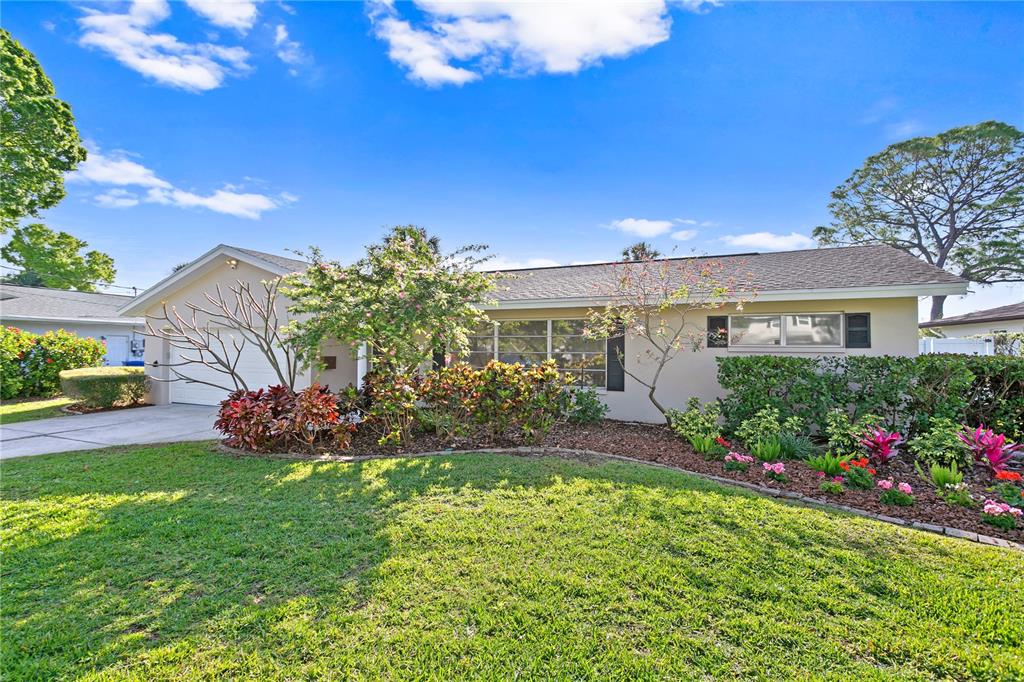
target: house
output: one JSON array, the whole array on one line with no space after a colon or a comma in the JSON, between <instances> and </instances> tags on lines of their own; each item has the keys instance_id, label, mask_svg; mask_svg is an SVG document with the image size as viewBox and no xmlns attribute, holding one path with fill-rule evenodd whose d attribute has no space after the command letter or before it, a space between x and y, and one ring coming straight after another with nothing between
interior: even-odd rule
<instances>
[{"instance_id":1,"label":"house","mask_svg":"<svg viewBox=\"0 0 1024 682\"><path fill-rule=\"evenodd\" d=\"M104 342L107 348L105 365L123 365L130 362L141 362L143 358L144 336L144 320L140 317L124 317L117 312L132 300L132 296L6 284L0 284L0 323L38 334L60 329L85 337L91 337Z\"/></svg>"},{"instance_id":2,"label":"house","mask_svg":"<svg viewBox=\"0 0 1024 682\"><path fill-rule=\"evenodd\" d=\"M961 315L920 323L921 329L933 329L939 331L948 338L961 338L1010 332L1024 333L1024 302L1012 304L973 312Z\"/></svg>"},{"instance_id":3,"label":"house","mask_svg":"<svg viewBox=\"0 0 1024 682\"><path fill-rule=\"evenodd\" d=\"M720 394L715 357L737 354L826 354L915 355L918 350L918 297L964 294L967 282L888 246L861 246L782 252L728 255L715 258L727 272L749 274L758 295L740 308L734 303L691 320L699 331L724 328L728 331L702 352L684 352L666 366L657 393L664 405L682 406L690 395L707 401ZM518 270L513 279L506 279L487 315L494 321L472 335L469 361L480 365L491 359L526 362L551 358L601 393L615 419L660 422L660 415L647 399L646 390L617 363L620 356L633 373L646 371L641 356L645 341L632 335L604 342L585 338L581 328L588 309L602 305L594 293L622 267L618 262ZM122 307L121 314L154 318L165 306L183 311L187 301L201 301L205 294L238 281L257 282L305 269L302 261L221 244ZM146 364L155 378L152 400L157 403L180 402L215 404L226 394L209 370L200 366L196 383L174 381L168 366L180 361L177 351L161 339L151 339L146 348ZM304 370L298 385L316 381L336 388L359 381L367 363L341 344L330 344L321 350L329 370ZM254 348L238 358L250 387L277 383L267 361Z\"/></svg>"}]
</instances>

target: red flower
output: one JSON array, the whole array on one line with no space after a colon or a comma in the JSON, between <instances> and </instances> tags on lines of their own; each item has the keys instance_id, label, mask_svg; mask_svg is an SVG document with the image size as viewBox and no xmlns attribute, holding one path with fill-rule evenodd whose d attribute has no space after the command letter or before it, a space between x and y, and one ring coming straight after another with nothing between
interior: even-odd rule
<instances>
[{"instance_id":1,"label":"red flower","mask_svg":"<svg viewBox=\"0 0 1024 682\"><path fill-rule=\"evenodd\" d=\"M840 468L844 470L845 471L849 471L849 464L846 462L840 462L839 464Z\"/></svg>"},{"instance_id":2,"label":"red flower","mask_svg":"<svg viewBox=\"0 0 1024 682\"><path fill-rule=\"evenodd\" d=\"M46 361L47 364L51 364L54 362L53 358L47 358Z\"/></svg>"},{"instance_id":3,"label":"red flower","mask_svg":"<svg viewBox=\"0 0 1024 682\"><path fill-rule=\"evenodd\" d=\"M1021 473L1003 470L996 472L995 477L998 480L1018 482L1022 481L1024 478Z\"/></svg>"},{"instance_id":4,"label":"red flower","mask_svg":"<svg viewBox=\"0 0 1024 682\"><path fill-rule=\"evenodd\" d=\"M871 475L875 475L877 473L876 469L872 468L869 468L868 471Z\"/></svg>"}]
</instances>

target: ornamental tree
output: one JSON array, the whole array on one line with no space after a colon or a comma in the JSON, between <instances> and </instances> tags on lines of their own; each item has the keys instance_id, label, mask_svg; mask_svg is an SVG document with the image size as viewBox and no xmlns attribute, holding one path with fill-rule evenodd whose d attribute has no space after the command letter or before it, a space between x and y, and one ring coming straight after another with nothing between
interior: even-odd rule
<instances>
[{"instance_id":1,"label":"ornamental tree","mask_svg":"<svg viewBox=\"0 0 1024 682\"><path fill-rule=\"evenodd\" d=\"M65 196L64 175L86 159L86 151L80 140L69 104L56 97L54 86L33 54L27 50L5 30L0 29L0 128L4 133L0 137L0 232L5 232L26 216L37 216L39 211L54 206Z\"/></svg>"},{"instance_id":2,"label":"ornamental tree","mask_svg":"<svg viewBox=\"0 0 1024 682\"><path fill-rule=\"evenodd\" d=\"M833 215L832 225L816 227L814 235L822 245L887 244L978 284L1024 281L1024 133L1009 124L992 121L952 129L933 137L921 137L894 144L871 157L833 192L829 207ZM945 296L933 296L930 319L942 318Z\"/></svg>"},{"instance_id":3,"label":"ornamental tree","mask_svg":"<svg viewBox=\"0 0 1024 682\"><path fill-rule=\"evenodd\" d=\"M640 260L613 264L614 277L597 291L597 298L608 302L603 309L591 309L588 313L586 336L607 339L623 335L638 340L639 350L635 355L636 364L628 362L623 353L618 359L626 374L647 388L649 401L665 416L667 410L656 398L658 382L666 365L686 349L695 352L704 349L708 333L702 324L694 324L699 312L720 309L728 303L740 305L753 297L754 293L750 275L716 260L700 258L670 259L660 260L645 258Z\"/></svg>"},{"instance_id":4,"label":"ornamental tree","mask_svg":"<svg viewBox=\"0 0 1024 682\"><path fill-rule=\"evenodd\" d=\"M494 275L476 270L487 258L480 255L487 247L472 244L448 254L442 253L437 238L429 237L424 229L411 225L396 227L379 243L368 246L364 257L350 265L324 259L319 249L312 248L309 255L311 266L304 272L287 277L282 290L294 302L288 310L298 318L291 323L287 332L307 363L315 362L323 342L332 339L351 344L354 350L365 342L376 365L400 376L410 376L430 362L436 349L443 347L459 355L468 348L467 334L487 318L479 307L494 288Z\"/></svg>"}]
</instances>

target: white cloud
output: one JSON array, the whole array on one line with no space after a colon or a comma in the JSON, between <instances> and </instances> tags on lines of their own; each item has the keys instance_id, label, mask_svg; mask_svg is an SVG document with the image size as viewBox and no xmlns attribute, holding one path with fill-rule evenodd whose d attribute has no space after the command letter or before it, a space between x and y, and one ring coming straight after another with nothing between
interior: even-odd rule
<instances>
[{"instance_id":1,"label":"white cloud","mask_svg":"<svg viewBox=\"0 0 1024 682\"><path fill-rule=\"evenodd\" d=\"M136 206L139 202L137 195L124 189L114 188L102 194L95 196L94 199L97 205L108 208L127 208Z\"/></svg>"},{"instance_id":2,"label":"white cloud","mask_svg":"<svg viewBox=\"0 0 1024 682\"><path fill-rule=\"evenodd\" d=\"M672 239L679 241L685 241L693 239L697 234L697 230L682 230L671 233Z\"/></svg>"},{"instance_id":3,"label":"white cloud","mask_svg":"<svg viewBox=\"0 0 1024 682\"><path fill-rule=\"evenodd\" d=\"M281 61L291 67L288 72L293 76L298 75L298 70L296 67L310 63L310 58L299 42L291 39L288 32L287 27L283 24L277 24L275 31L274 43L276 50L276 54Z\"/></svg>"},{"instance_id":4,"label":"white cloud","mask_svg":"<svg viewBox=\"0 0 1024 682\"><path fill-rule=\"evenodd\" d=\"M144 187L171 188L171 184L161 179L150 169L134 161L127 159L123 154L115 153L110 156L105 155L95 148L89 148L87 160L79 165L76 171L67 177L68 182L87 182L110 185L131 185Z\"/></svg>"},{"instance_id":5,"label":"white cloud","mask_svg":"<svg viewBox=\"0 0 1024 682\"><path fill-rule=\"evenodd\" d=\"M256 4L253 0L185 0L186 4L194 11L202 16L214 25L226 28L231 28L243 33L251 29L256 19L258 12Z\"/></svg>"},{"instance_id":6,"label":"white cloud","mask_svg":"<svg viewBox=\"0 0 1024 682\"><path fill-rule=\"evenodd\" d=\"M129 68L159 83L193 92L205 91L219 87L227 77L247 70L249 53L241 47L227 47L210 43L184 43L171 34L150 32L154 26L170 16L170 8L166 0L144 1L135 0L125 13L107 12L85 8L86 15L78 20L84 32L79 40L79 45L104 51Z\"/></svg>"},{"instance_id":7,"label":"white cloud","mask_svg":"<svg viewBox=\"0 0 1024 682\"><path fill-rule=\"evenodd\" d=\"M432 86L448 84L460 85L477 79L487 73L524 74L545 73L572 74L601 63L604 58L621 58L669 39L671 23L668 5L664 0L649 0L642 2L574 2L540 3L500 0L455 3L442 0L415 0L421 18L417 26L402 17L391 0L371 2L369 13L376 35L388 43L390 59L408 69L410 78ZM717 3L700 0L688 0L680 4L693 12Z\"/></svg>"},{"instance_id":8,"label":"white cloud","mask_svg":"<svg viewBox=\"0 0 1024 682\"><path fill-rule=\"evenodd\" d=\"M259 219L263 212L275 209L288 202L283 198L275 199L263 194L238 192L234 191L229 185L206 196L178 189L167 190L158 188L149 189L146 198L146 202L189 208L204 208L215 212L253 220Z\"/></svg>"},{"instance_id":9,"label":"white cloud","mask_svg":"<svg viewBox=\"0 0 1024 682\"><path fill-rule=\"evenodd\" d=\"M809 248L815 245L814 240L804 235L795 232L785 235L768 232L756 232L747 234L726 236L721 239L731 245L735 246L768 250L783 250Z\"/></svg>"},{"instance_id":10,"label":"white cloud","mask_svg":"<svg viewBox=\"0 0 1024 682\"><path fill-rule=\"evenodd\" d=\"M697 225L699 221L692 219L677 218L673 220L678 224L693 225Z\"/></svg>"},{"instance_id":11,"label":"white cloud","mask_svg":"<svg viewBox=\"0 0 1024 682\"><path fill-rule=\"evenodd\" d=\"M923 126L917 120L905 120L888 124L885 127L886 136L890 139L901 140L912 137L922 130Z\"/></svg>"},{"instance_id":12,"label":"white cloud","mask_svg":"<svg viewBox=\"0 0 1024 682\"><path fill-rule=\"evenodd\" d=\"M609 226L613 229L642 237L649 238L662 235L670 231L674 224L671 220L655 220L631 218L625 218L618 220L612 221Z\"/></svg>"},{"instance_id":13,"label":"white cloud","mask_svg":"<svg viewBox=\"0 0 1024 682\"><path fill-rule=\"evenodd\" d=\"M501 256L499 256L486 261L479 266L480 269L490 271L498 271L517 270L530 268L553 267L561 264L554 260L546 258L529 258L522 260L511 259Z\"/></svg>"},{"instance_id":14,"label":"white cloud","mask_svg":"<svg viewBox=\"0 0 1024 682\"><path fill-rule=\"evenodd\" d=\"M177 188L140 163L128 159L122 154L105 155L97 149L90 149L87 161L79 165L76 171L67 176L67 181L73 183L115 186L93 197L97 205L107 208L128 208L137 205L141 202L175 206L181 208L202 208L219 213L249 219L259 219L264 212L284 206L298 200L293 194L283 192L276 196L243 191L237 186L227 185L209 195L203 195ZM121 187L136 187L146 189L145 195L141 197Z\"/></svg>"}]
</instances>

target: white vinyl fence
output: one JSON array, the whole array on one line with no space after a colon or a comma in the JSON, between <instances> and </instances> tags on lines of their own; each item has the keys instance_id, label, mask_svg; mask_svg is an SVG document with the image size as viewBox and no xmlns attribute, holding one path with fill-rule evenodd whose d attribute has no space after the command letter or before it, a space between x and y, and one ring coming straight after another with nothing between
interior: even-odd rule
<instances>
[{"instance_id":1,"label":"white vinyl fence","mask_svg":"<svg viewBox=\"0 0 1024 682\"><path fill-rule=\"evenodd\" d=\"M920 338L919 343L919 353L924 354L938 353L980 355L994 355L994 345L991 338Z\"/></svg>"}]
</instances>

